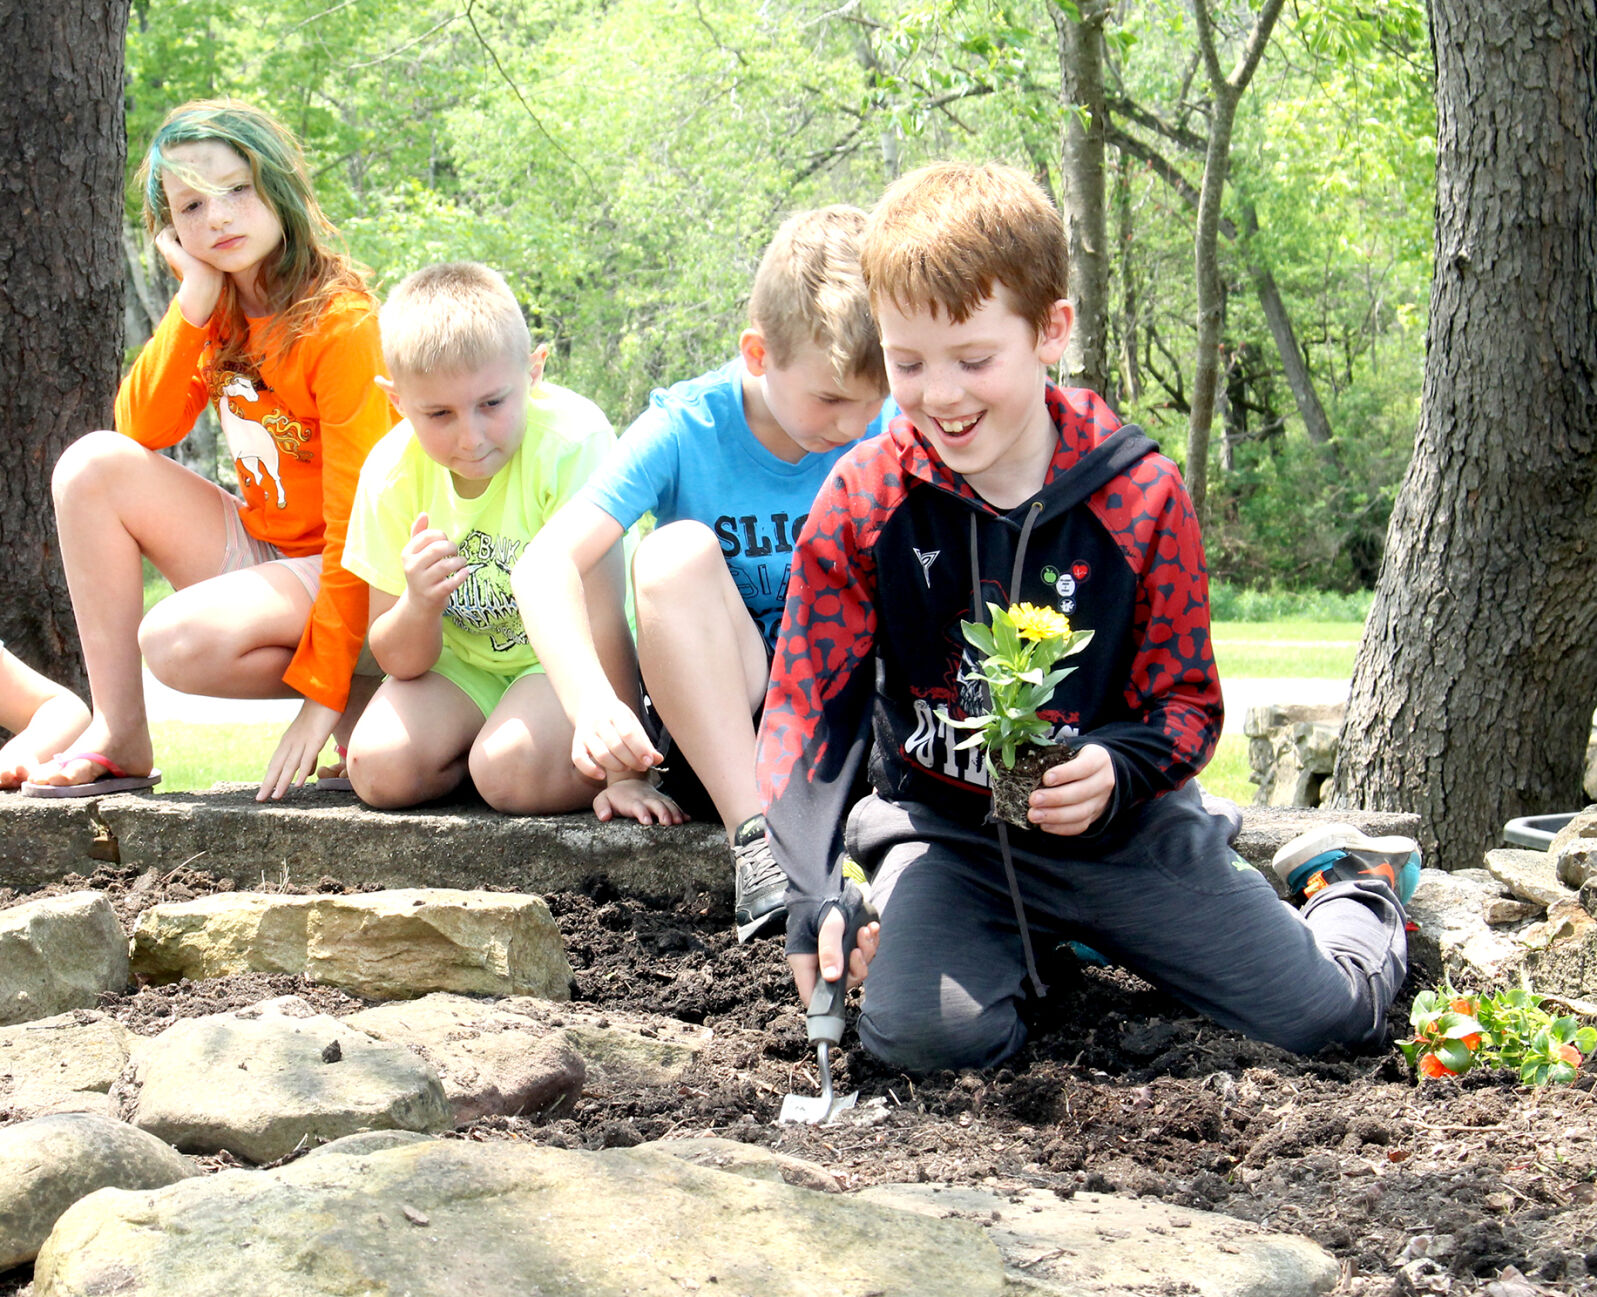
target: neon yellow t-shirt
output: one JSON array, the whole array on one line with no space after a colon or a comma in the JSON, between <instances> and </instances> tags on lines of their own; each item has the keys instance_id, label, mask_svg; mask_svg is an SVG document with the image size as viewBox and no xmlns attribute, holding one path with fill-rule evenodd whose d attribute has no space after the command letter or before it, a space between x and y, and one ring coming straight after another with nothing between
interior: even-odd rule
<instances>
[{"instance_id":1,"label":"neon yellow t-shirt","mask_svg":"<svg viewBox=\"0 0 1597 1297\"><path fill-rule=\"evenodd\" d=\"M511 587L511 570L524 547L553 513L577 492L615 443L613 429L603 413L591 400L544 381L529 392L526 431L521 446L478 498L460 497L448 470L425 455L407 420L400 423L372 449L361 471L344 552L344 566L373 587L397 597L406 589L401 555L417 515L426 512L430 526L443 531L457 545L468 566L468 578L449 598L443 613L443 647L462 661L503 676L515 676L537 665Z\"/></svg>"}]
</instances>

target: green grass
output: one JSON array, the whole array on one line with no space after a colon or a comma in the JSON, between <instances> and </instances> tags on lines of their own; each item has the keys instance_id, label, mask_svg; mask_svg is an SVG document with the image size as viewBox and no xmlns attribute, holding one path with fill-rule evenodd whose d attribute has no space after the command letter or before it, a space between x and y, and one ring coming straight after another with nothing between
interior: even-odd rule
<instances>
[{"instance_id":1,"label":"green grass","mask_svg":"<svg viewBox=\"0 0 1597 1297\"><path fill-rule=\"evenodd\" d=\"M1214 651L1221 678L1350 678L1363 628L1360 622L1301 621L1279 623L1217 622L1212 626Z\"/></svg>"},{"instance_id":2,"label":"green grass","mask_svg":"<svg viewBox=\"0 0 1597 1297\"><path fill-rule=\"evenodd\" d=\"M163 771L159 792L177 792L208 788L218 782L259 783L285 727L272 723L234 723L212 724L170 721L151 724L157 766ZM330 745L322 759L327 762L331 753Z\"/></svg>"},{"instance_id":3,"label":"green grass","mask_svg":"<svg viewBox=\"0 0 1597 1297\"><path fill-rule=\"evenodd\" d=\"M1222 736L1211 761L1200 774L1199 778L1205 790L1245 806L1251 803L1258 787L1249 779L1250 768L1247 757L1248 739L1237 733Z\"/></svg>"}]
</instances>

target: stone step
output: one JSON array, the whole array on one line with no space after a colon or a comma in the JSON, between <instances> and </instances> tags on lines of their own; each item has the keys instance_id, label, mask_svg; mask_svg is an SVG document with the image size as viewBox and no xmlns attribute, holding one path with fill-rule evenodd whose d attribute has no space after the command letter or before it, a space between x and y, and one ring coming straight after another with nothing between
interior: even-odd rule
<instances>
[{"instance_id":1,"label":"stone step","mask_svg":"<svg viewBox=\"0 0 1597 1297\"><path fill-rule=\"evenodd\" d=\"M91 874L96 862L117 862L141 872L190 866L233 881L241 888L313 886L327 877L347 886L480 888L489 885L536 893L574 889L601 876L623 894L654 900L702 892L730 897L732 872L724 834L718 825L642 826L630 821L601 823L588 813L549 817L511 817L465 802L399 812L374 812L346 793L300 792L278 802L256 802L253 785L220 785L209 791L74 799L0 798L0 886L29 891L73 873ZM1416 833L1418 817L1399 813L1243 807L1243 830L1236 849L1251 863L1264 869L1281 843L1316 825L1342 819L1371 834Z\"/></svg>"}]
</instances>

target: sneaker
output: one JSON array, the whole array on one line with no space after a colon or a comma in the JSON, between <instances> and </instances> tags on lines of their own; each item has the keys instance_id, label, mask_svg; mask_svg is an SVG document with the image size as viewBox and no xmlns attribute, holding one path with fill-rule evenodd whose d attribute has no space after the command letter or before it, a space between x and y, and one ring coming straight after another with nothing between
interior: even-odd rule
<instances>
[{"instance_id":1,"label":"sneaker","mask_svg":"<svg viewBox=\"0 0 1597 1297\"><path fill-rule=\"evenodd\" d=\"M763 815L755 815L740 825L734 836L735 900L735 918L738 940L742 942L786 923L785 895L788 879L775 860L769 844Z\"/></svg>"},{"instance_id":2,"label":"sneaker","mask_svg":"<svg viewBox=\"0 0 1597 1297\"><path fill-rule=\"evenodd\" d=\"M1332 883L1362 877L1378 878L1387 883L1405 906L1418 885L1421 864L1418 843L1404 836L1369 837L1347 823L1333 823L1304 833L1281 847L1271 862L1276 875L1285 883L1290 899L1300 905Z\"/></svg>"}]
</instances>

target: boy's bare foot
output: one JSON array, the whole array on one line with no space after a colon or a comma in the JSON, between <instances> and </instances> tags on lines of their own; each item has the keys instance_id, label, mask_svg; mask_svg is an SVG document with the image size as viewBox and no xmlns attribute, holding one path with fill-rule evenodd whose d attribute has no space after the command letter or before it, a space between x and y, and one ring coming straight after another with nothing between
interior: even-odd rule
<instances>
[{"instance_id":1,"label":"boy's bare foot","mask_svg":"<svg viewBox=\"0 0 1597 1297\"><path fill-rule=\"evenodd\" d=\"M689 818L672 799L657 788L645 777L617 779L595 797L593 807L596 818L603 822L618 816L637 820L641 824L679 825Z\"/></svg>"},{"instance_id":2,"label":"boy's bare foot","mask_svg":"<svg viewBox=\"0 0 1597 1297\"><path fill-rule=\"evenodd\" d=\"M129 740L113 736L97 712L85 731L63 749L64 753L94 753L105 757L119 769L134 777L148 775L154 768L153 746L147 731ZM70 786L90 784L107 776L107 766L83 757L64 761L52 760L34 768L29 774L29 782L45 786Z\"/></svg>"}]
</instances>

